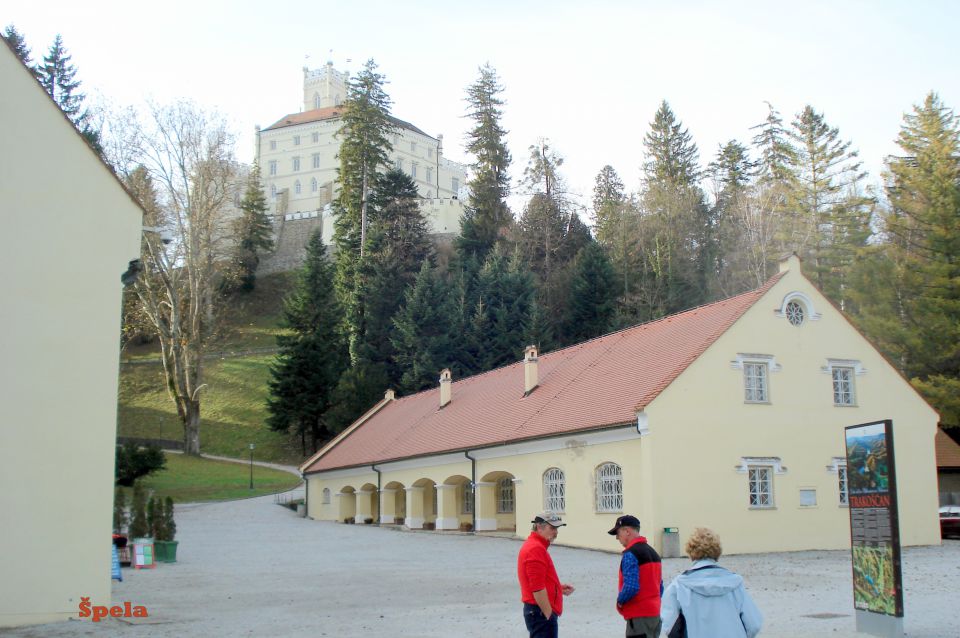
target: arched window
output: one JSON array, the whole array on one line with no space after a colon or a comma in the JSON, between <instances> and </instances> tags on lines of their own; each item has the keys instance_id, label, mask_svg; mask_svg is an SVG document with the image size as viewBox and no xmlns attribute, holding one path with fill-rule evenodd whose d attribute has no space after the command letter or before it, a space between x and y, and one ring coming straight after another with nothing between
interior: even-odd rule
<instances>
[{"instance_id":1,"label":"arched window","mask_svg":"<svg viewBox=\"0 0 960 638\"><path fill-rule=\"evenodd\" d=\"M317 192L318 188L318 183L316 178L312 178L311 181L311 192Z\"/></svg>"},{"instance_id":2,"label":"arched window","mask_svg":"<svg viewBox=\"0 0 960 638\"><path fill-rule=\"evenodd\" d=\"M788 302L785 309L786 316L790 324L798 327L803 324L805 316L805 311L803 305L797 301L793 300Z\"/></svg>"},{"instance_id":3,"label":"arched window","mask_svg":"<svg viewBox=\"0 0 960 638\"><path fill-rule=\"evenodd\" d=\"M331 493L329 488L324 488L322 492L322 504L330 504L331 500Z\"/></svg>"},{"instance_id":4,"label":"arched window","mask_svg":"<svg viewBox=\"0 0 960 638\"><path fill-rule=\"evenodd\" d=\"M514 513L514 486L513 479L509 477L498 479L497 486L497 513Z\"/></svg>"},{"instance_id":5,"label":"arched window","mask_svg":"<svg viewBox=\"0 0 960 638\"><path fill-rule=\"evenodd\" d=\"M315 109L319 109L321 105L321 99L319 95L315 93L314 98L314 107Z\"/></svg>"},{"instance_id":6,"label":"arched window","mask_svg":"<svg viewBox=\"0 0 960 638\"><path fill-rule=\"evenodd\" d=\"M596 512L619 512L623 510L623 493L622 472L620 466L614 463L604 463L596 469Z\"/></svg>"},{"instance_id":7,"label":"arched window","mask_svg":"<svg viewBox=\"0 0 960 638\"><path fill-rule=\"evenodd\" d=\"M297 180L294 185L294 189L296 195L301 193L301 184L299 180Z\"/></svg>"},{"instance_id":8,"label":"arched window","mask_svg":"<svg viewBox=\"0 0 960 638\"><path fill-rule=\"evenodd\" d=\"M565 480L563 471L557 468L550 468L544 473L543 478L544 510L551 512L559 513L565 511Z\"/></svg>"}]
</instances>

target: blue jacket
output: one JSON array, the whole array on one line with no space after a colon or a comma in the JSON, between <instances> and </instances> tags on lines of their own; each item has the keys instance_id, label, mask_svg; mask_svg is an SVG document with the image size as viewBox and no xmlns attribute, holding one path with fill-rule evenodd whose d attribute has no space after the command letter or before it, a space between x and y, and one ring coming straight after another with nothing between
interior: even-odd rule
<instances>
[{"instance_id":1,"label":"blue jacket","mask_svg":"<svg viewBox=\"0 0 960 638\"><path fill-rule=\"evenodd\" d=\"M758 634L762 625L762 615L744 587L742 577L724 568L716 566L716 562L710 559L704 559L695 562L691 568L676 577L666 590L662 599L661 614L664 633L668 633L676 621L681 610L684 614L689 638L752 638Z\"/></svg>"}]
</instances>

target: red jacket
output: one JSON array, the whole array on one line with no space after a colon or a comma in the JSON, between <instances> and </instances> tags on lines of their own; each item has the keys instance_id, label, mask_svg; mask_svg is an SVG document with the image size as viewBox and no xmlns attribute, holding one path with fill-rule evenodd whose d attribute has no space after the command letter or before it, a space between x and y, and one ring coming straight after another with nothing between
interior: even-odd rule
<instances>
[{"instance_id":1,"label":"red jacket","mask_svg":"<svg viewBox=\"0 0 960 638\"><path fill-rule=\"evenodd\" d=\"M638 581L639 589L635 595L617 609L625 619L644 617L656 617L660 615L661 603L662 568L660 556L648 545L645 537L640 536L632 541L623 551L624 555L629 552L636 559L638 566ZM618 591L622 591L624 583L624 577L621 569L618 580Z\"/></svg>"},{"instance_id":2,"label":"red jacket","mask_svg":"<svg viewBox=\"0 0 960 638\"><path fill-rule=\"evenodd\" d=\"M552 560L547 550L548 541L534 531L529 536L520 549L517 567L522 599L523 603L537 604L532 592L545 589L552 609L558 616L562 614L563 598L561 584Z\"/></svg>"}]
</instances>

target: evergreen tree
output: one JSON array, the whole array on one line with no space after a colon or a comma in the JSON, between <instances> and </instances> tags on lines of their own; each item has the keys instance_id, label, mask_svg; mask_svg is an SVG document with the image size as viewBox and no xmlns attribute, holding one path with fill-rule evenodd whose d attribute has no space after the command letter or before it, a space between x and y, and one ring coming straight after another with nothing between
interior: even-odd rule
<instances>
[{"instance_id":1,"label":"evergreen tree","mask_svg":"<svg viewBox=\"0 0 960 638\"><path fill-rule=\"evenodd\" d=\"M480 372L517 361L525 345L528 329L531 324L531 312L536 290L532 274L528 271L518 254L509 259L498 247L489 255L479 275L478 283L479 299L472 319L471 332L475 341L481 344L479 356Z\"/></svg>"},{"instance_id":2,"label":"evergreen tree","mask_svg":"<svg viewBox=\"0 0 960 638\"><path fill-rule=\"evenodd\" d=\"M228 278L228 288L237 289L244 292L250 292L255 288L256 272L260 262L260 255L273 249L273 230L267 211L267 202L262 186L259 166L255 163L248 177L246 190L240 205L242 213L236 226L237 245L233 271Z\"/></svg>"},{"instance_id":3,"label":"evergreen tree","mask_svg":"<svg viewBox=\"0 0 960 638\"><path fill-rule=\"evenodd\" d=\"M434 386L440 371L449 365L452 359L451 318L456 314L445 284L428 260L424 262L413 286L407 290L404 306L398 312L394 320L396 332L392 338L397 362L402 370L401 387L405 392L417 392Z\"/></svg>"},{"instance_id":4,"label":"evergreen tree","mask_svg":"<svg viewBox=\"0 0 960 638\"><path fill-rule=\"evenodd\" d=\"M473 175L468 183L470 192L461 223L461 233L456 242L458 252L462 258L472 254L480 263L514 221L506 201L509 191L510 180L508 173L511 157L505 142L507 131L501 126L503 100L499 97L503 89L493 68L488 64L478 70L480 74L476 82L467 88L468 117L473 121L473 128L468 132L466 150L476 158L471 166Z\"/></svg>"},{"instance_id":5,"label":"evergreen tree","mask_svg":"<svg viewBox=\"0 0 960 638\"><path fill-rule=\"evenodd\" d=\"M850 150L851 142L840 140L838 129L827 124L823 116L807 105L794 121L789 134L794 143L795 154L790 165L795 182L788 201L792 215L787 227L790 233L788 249L807 259L809 266L808 270L820 290L844 308L845 290L844 277L857 249L865 245L870 233L869 226L873 203L872 198L863 195L861 183L865 176L855 151Z\"/></svg>"},{"instance_id":6,"label":"evergreen tree","mask_svg":"<svg viewBox=\"0 0 960 638\"><path fill-rule=\"evenodd\" d=\"M82 82L75 79L78 70L71 62L71 57L64 46L61 35L57 34L47 54L43 59L43 63L36 67L36 73L42 86L74 124L88 142L99 154L103 153L99 132L93 128L89 111L82 106L86 95L78 91Z\"/></svg>"},{"instance_id":7,"label":"evergreen tree","mask_svg":"<svg viewBox=\"0 0 960 638\"><path fill-rule=\"evenodd\" d=\"M339 191L335 202L334 243L336 247L336 285L337 293L346 313L346 326L352 363L359 359L356 347L363 322L362 311L356 296L356 275L367 244L369 195L378 175L388 162L388 152L393 148L387 136L395 129L389 113L391 101L384 89L386 81L382 74L377 73L377 67L372 58L349 84L342 119L342 125L338 135L341 139L339 155L340 165L337 178Z\"/></svg>"},{"instance_id":8,"label":"evergreen tree","mask_svg":"<svg viewBox=\"0 0 960 638\"><path fill-rule=\"evenodd\" d=\"M370 198L371 222L367 252L358 272L356 293L363 323L359 326L356 350L359 359L382 365L393 387L398 387L401 373L394 360L391 336L394 331L393 318L403 303L405 290L413 284L423 263L431 257L434 248L428 233L427 222L420 209L418 193L414 181L402 171L392 169L379 177Z\"/></svg>"},{"instance_id":9,"label":"evergreen tree","mask_svg":"<svg viewBox=\"0 0 960 638\"><path fill-rule=\"evenodd\" d=\"M857 269L862 277L869 278L865 285L857 285L857 321L941 414L943 426L960 426L960 291L960 178L960 119L931 92L920 105L906 115L897 141L904 156L888 159L887 191L890 207L883 219L888 242L870 250L883 253L886 258Z\"/></svg>"},{"instance_id":10,"label":"evergreen tree","mask_svg":"<svg viewBox=\"0 0 960 638\"><path fill-rule=\"evenodd\" d=\"M279 351L276 362L271 368L270 393L267 405L270 415L267 422L271 430L285 432L292 428L300 435L303 451L306 455L306 437L309 436L311 448L315 450L321 440L333 435L338 431L327 423L326 414L334 404L332 394L347 363L347 351L340 332L342 313L333 290L333 267L326 257L326 249L319 231L313 234L307 246L307 255L294 293L284 302L283 325L290 333L277 335Z\"/></svg>"},{"instance_id":11,"label":"evergreen tree","mask_svg":"<svg viewBox=\"0 0 960 638\"><path fill-rule=\"evenodd\" d=\"M757 167L759 177L762 182L772 184L790 185L793 181L793 174L790 167L794 161L795 151L789 140L788 134L780 114L768 101L768 115L764 122L753 127L759 131L753 139L754 146L759 150L760 158Z\"/></svg>"},{"instance_id":12,"label":"evergreen tree","mask_svg":"<svg viewBox=\"0 0 960 638\"><path fill-rule=\"evenodd\" d=\"M643 216L640 229L640 260L639 279L635 303L641 304L632 313L642 319L653 319L703 303L710 297L710 285L716 271L715 221L699 186L700 171L698 163L699 153L689 134L664 100L657 112L644 139L646 158L644 165L645 187L643 195Z\"/></svg>"},{"instance_id":13,"label":"evergreen tree","mask_svg":"<svg viewBox=\"0 0 960 638\"><path fill-rule=\"evenodd\" d=\"M567 313L565 335L572 344L606 334L611 328L615 310L615 302L616 292L612 267L600 246L595 242L591 242L581 249L573 264L570 300L570 306Z\"/></svg>"},{"instance_id":14,"label":"evergreen tree","mask_svg":"<svg viewBox=\"0 0 960 638\"><path fill-rule=\"evenodd\" d=\"M383 397L385 390L393 386L381 364L362 360L343 371L332 394L331 407L326 416L328 429L335 433L340 432L361 416Z\"/></svg>"},{"instance_id":15,"label":"evergreen tree","mask_svg":"<svg viewBox=\"0 0 960 638\"><path fill-rule=\"evenodd\" d=\"M22 34L18 32L14 24L9 24L0 35L5 40L19 60L33 73L35 77L38 77L37 71L33 64L31 57L32 53Z\"/></svg>"}]
</instances>

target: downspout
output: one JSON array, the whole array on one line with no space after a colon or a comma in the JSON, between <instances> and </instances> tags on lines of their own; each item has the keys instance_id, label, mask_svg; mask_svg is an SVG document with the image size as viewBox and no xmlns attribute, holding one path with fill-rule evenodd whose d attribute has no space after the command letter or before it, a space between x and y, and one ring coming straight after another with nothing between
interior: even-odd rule
<instances>
[{"instance_id":1,"label":"downspout","mask_svg":"<svg viewBox=\"0 0 960 638\"><path fill-rule=\"evenodd\" d=\"M377 519L374 523L378 526L380 525L381 515L381 509L382 505L381 498L382 490L381 481L382 475L380 470L379 470L374 463L371 467L378 474L377 493L377 502L378 506L377 511Z\"/></svg>"},{"instance_id":2,"label":"downspout","mask_svg":"<svg viewBox=\"0 0 960 638\"><path fill-rule=\"evenodd\" d=\"M471 483L471 489L473 493L472 522L472 533L476 535L477 511L478 507L476 485L476 459L470 455L469 451L465 451L463 455L471 461L472 470Z\"/></svg>"}]
</instances>

